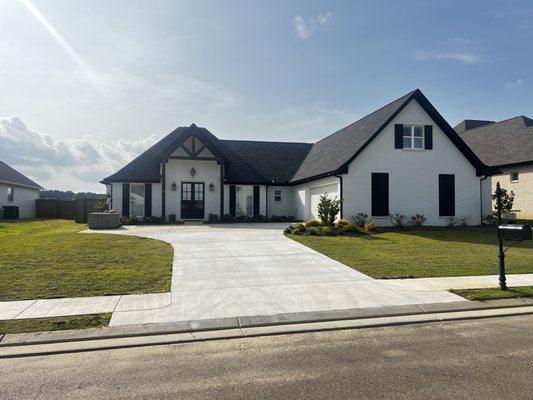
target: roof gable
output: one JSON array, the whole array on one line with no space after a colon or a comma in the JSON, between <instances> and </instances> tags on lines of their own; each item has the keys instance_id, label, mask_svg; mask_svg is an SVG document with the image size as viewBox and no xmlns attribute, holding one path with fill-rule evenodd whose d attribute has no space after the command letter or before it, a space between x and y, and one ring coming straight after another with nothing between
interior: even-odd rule
<instances>
[{"instance_id":1,"label":"roof gable","mask_svg":"<svg viewBox=\"0 0 533 400\"><path fill-rule=\"evenodd\" d=\"M42 187L24 175L8 165L2 161L0 161L0 182L3 182L21 186L38 189L43 189Z\"/></svg>"}]
</instances>

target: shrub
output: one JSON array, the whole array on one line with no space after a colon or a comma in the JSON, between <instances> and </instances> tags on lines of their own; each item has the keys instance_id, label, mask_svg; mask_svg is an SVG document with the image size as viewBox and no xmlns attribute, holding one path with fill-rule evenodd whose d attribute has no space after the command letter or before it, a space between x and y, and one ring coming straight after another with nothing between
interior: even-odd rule
<instances>
[{"instance_id":1,"label":"shrub","mask_svg":"<svg viewBox=\"0 0 533 400\"><path fill-rule=\"evenodd\" d=\"M151 217L146 217L143 219L143 223L146 224L156 224L156 225L165 223L165 220L161 217L157 217L153 216Z\"/></svg>"},{"instance_id":2,"label":"shrub","mask_svg":"<svg viewBox=\"0 0 533 400\"><path fill-rule=\"evenodd\" d=\"M459 225L465 227L469 225L471 220L471 218L467 216L462 216L464 217L460 217L458 220Z\"/></svg>"},{"instance_id":3,"label":"shrub","mask_svg":"<svg viewBox=\"0 0 533 400\"><path fill-rule=\"evenodd\" d=\"M321 236L322 234L322 230L318 227L312 227L307 229L305 234L309 236Z\"/></svg>"},{"instance_id":4,"label":"shrub","mask_svg":"<svg viewBox=\"0 0 533 400\"><path fill-rule=\"evenodd\" d=\"M294 216L288 216L284 219L286 219L286 222L295 222L296 220Z\"/></svg>"},{"instance_id":5,"label":"shrub","mask_svg":"<svg viewBox=\"0 0 533 400\"><path fill-rule=\"evenodd\" d=\"M396 213L389 216L389 219L392 225L396 227L401 227L405 226L405 216L402 214Z\"/></svg>"},{"instance_id":6,"label":"shrub","mask_svg":"<svg viewBox=\"0 0 533 400\"><path fill-rule=\"evenodd\" d=\"M337 197L331 198L325 192L320 198L317 211L318 212L318 216L323 225L328 226L333 226L335 220L337 216L340 211L341 200L337 199Z\"/></svg>"},{"instance_id":7,"label":"shrub","mask_svg":"<svg viewBox=\"0 0 533 400\"><path fill-rule=\"evenodd\" d=\"M316 227L321 225L320 221L314 219L310 219L312 220L309 220L305 223L306 227Z\"/></svg>"},{"instance_id":8,"label":"shrub","mask_svg":"<svg viewBox=\"0 0 533 400\"><path fill-rule=\"evenodd\" d=\"M502 213L507 212L512 210L514 201L515 195L513 191L508 192L507 190L502 188L501 191L501 197ZM497 210L497 198L496 193L495 193L491 196L494 203L494 209Z\"/></svg>"},{"instance_id":9,"label":"shrub","mask_svg":"<svg viewBox=\"0 0 533 400\"><path fill-rule=\"evenodd\" d=\"M333 227L329 226L326 226L322 228L322 234L326 236L332 236L336 235L337 232L336 231Z\"/></svg>"},{"instance_id":10,"label":"shrub","mask_svg":"<svg viewBox=\"0 0 533 400\"><path fill-rule=\"evenodd\" d=\"M284 229L284 233L285 235L292 234L294 230L294 227L293 226L289 226Z\"/></svg>"},{"instance_id":11,"label":"shrub","mask_svg":"<svg viewBox=\"0 0 533 400\"><path fill-rule=\"evenodd\" d=\"M375 231L375 225L374 221L371 220L364 224L363 230L368 233L371 232Z\"/></svg>"},{"instance_id":12,"label":"shrub","mask_svg":"<svg viewBox=\"0 0 533 400\"><path fill-rule=\"evenodd\" d=\"M416 214L412 216L411 216L409 221L412 226L419 227L423 225L426 221L427 220L425 216L422 214Z\"/></svg>"},{"instance_id":13,"label":"shrub","mask_svg":"<svg viewBox=\"0 0 533 400\"><path fill-rule=\"evenodd\" d=\"M176 222L176 215L174 214L169 214L168 217L169 222L173 223Z\"/></svg>"},{"instance_id":14,"label":"shrub","mask_svg":"<svg viewBox=\"0 0 533 400\"><path fill-rule=\"evenodd\" d=\"M353 224L349 223L349 224L344 226L342 229L343 232L341 233L352 233L357 232L359 231L358 227L357 227Z\"/></svg>"},{"instance_id":15,"label":"shrub","mask_svg":"<svg viewBox=\"0 0 533 400\"><path fill-rule=\"evenodd\" d=\"M348 220L344 219L339 219L335 224L336 228L340 229L344 229L346 227L350 225L352 225Z\"/></svg>"},{"instance_id":16,"label":"shrub","mask_svg":"<svg viewBox=\"0 0 533 400\"><path fill-rule=\"evenodd\" d=\"M489 215L483 216L482 219L482 223L488 225L493 225L495 223L495 219L494 215L490 214Z\"/></svg>"},{"instance_id":17,"label":"shrub","mask_svg":"<svg viewBox=\"0 0 533 400\"><path fill-rule=\"evenodd\" d=\"M218 214L209 214L208 219L209 222L211 223L215 223L219 221L219 217Z\"/></svg>"},{"instance_id":18,"label":"shrub","mask_svg":"<svg viewBox=\"0 0 533 400\"><path fill-rule=\"evenodd\" d=\"M456 225L457 221L458 220L454 217L447 217L445 220L445 222L446 226L450 227L454 227Z\"/></svg>"},{"instance_id":19,"label":"shrub","mask_svg":"<svg viewBox=\"0 0 533 400\"><path fill-rule=\"evenodd\" d=\"M234 222L234 217L230 214L224 214L221 220L221 221L226 223L230 223Z\"/></svg>"},{"instance_id":20,"label":"shrub","mask_svg":"<svg viewBox=\"0 0 533 400\"><path fill-rule=\"evenodd\" d=\"M368 215L364 213L359 213L354 216L352 216L352 218L353 222L356 227L363 228L364 226L368 221Z\"/></svg>"},{"instance_id":21,"label":"shrub","mask_svg":"<svg viewBox=\"0 0 533 400\"><path fill-rule=\"evenodd\" d=\"M254 220L257 222L268 222L268 218L265 216L260 214L256 216L255 215Z\"/></svg>"},{"instance_id":22,"label":"shrub","mask_svg":"<svg viewBox=\"0 0 533 400\"><path fill-rule=\"evenodd\" d=\"M306 228L304 224L302 223L298 223L294 225L293 226L293 232L297 234L300 234L305 232L306 230Z\"/></svg>"}]
</instances>

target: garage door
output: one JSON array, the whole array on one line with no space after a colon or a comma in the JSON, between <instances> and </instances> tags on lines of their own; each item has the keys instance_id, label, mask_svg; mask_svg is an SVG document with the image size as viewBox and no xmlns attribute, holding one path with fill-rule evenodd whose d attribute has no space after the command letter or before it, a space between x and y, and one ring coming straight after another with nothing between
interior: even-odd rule
<instances>
[{"instance_id":1,"label":"garage door","mask_svg":"<svg viewBox=\"0 0 533 400\"><path fill-rule=\"evenodd\" d=\"M310 189L310 197L311 213L313 218L317 219L318 217L317 211L320 198L323 194L327 193L328 197L335 197L340 198L338 188L338 184L330 184L332 185L322 186Z\"/></svg>"}]
</instances>

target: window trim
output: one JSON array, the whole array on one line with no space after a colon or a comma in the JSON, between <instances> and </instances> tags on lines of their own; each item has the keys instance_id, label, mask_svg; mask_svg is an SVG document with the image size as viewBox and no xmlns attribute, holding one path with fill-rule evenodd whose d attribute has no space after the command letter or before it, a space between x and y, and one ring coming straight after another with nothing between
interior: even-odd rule
<instances>
[{"instance_id":1,"label":"window trim","mask_svg":"<svg viewBox=\"0 0 533 400\"><path fill-rule=\"evenodd\" d=\"M407 124L402 124L402 149L409 151L418 151L425 150L425 125ZM422 133L420 139L421 137L421 147L414 147L415 139L414 131L415 133L415 128L420 128ZM403 141L407 138L411 139L410 140L410 147L406 147ZM405 128L410 128L410 136L405 135Z\"/></svg>"},{"instance_id":2,"label":"window trim","mask_svg":"<svg viewBox=\"0 0 533 400\"><path fill-rule=\"evenodd\" d=\"M274 190L274 201L277 202L282 202L282 190Z\"/></svg>"},{"instance_id":3,"label":"window trim","mask_svg":"<svg viewBox=\"0 0 533 400\"><path fill-rule=\"evenodd\" d=\"M7 201L11 203L14 202L14 186L8 186L7 189ZM11 190L11 194L10 192Z\"/></svg>"},{"instance_id":4,"label":"window trim","mask_svg":"<svg viewBox=\"0 0 533 400\"><path fill-rule=\"evenodd\" d=\"M518 183L519 181L519 172L517 171L512 171L514 172L510 172L510 182L513 183ZM513 174L516 174L517 179L513 179Z\"/></svg>"}]
</instances>

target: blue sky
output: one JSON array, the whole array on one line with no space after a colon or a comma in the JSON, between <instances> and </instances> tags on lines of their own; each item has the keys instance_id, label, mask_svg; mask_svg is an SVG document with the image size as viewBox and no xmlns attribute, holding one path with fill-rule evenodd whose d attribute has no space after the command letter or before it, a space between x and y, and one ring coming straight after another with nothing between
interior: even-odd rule
<instances>
[{"instance_id":1,"label":"blue sky","mask_svg":"<svg viewBox=\"0 0 533 400\"><path fill-rule=\"evenodd\" d=\"M522 114L532 116L532 74L533 3L524 1L229 1L162 1L0 0L0 89L0 157L48 187L78 190L103 190L96 182L177 126L198 123L222 138L294 141L316 141L415 88L420 88L453 126L464 118L503 119Z\"/></svg>"}]
</instances>

